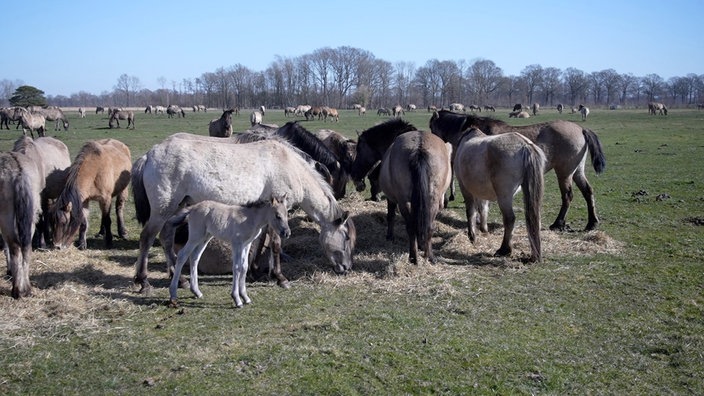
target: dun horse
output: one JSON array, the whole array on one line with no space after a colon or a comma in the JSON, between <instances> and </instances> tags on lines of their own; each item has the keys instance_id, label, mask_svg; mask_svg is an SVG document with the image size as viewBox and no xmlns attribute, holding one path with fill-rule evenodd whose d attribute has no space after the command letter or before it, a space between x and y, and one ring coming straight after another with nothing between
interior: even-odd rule
<instances>
[{"instance_id":1,"label":"dun horse","mask_svg":"<svg viewBox=\"0 0 704 396\"><path fill-rule=\"evenodd\" d=\"M543 178L545 157L541 149L525 137L517 133L510 133L488 136L476 128L472 128L463 135L458 142L454 162L459 185L465 201L469 240L475 242L476 213L480 209L481 231L487 232L487 221L488 201L497 201L503 218L504 234L501 246L496 252L495 256L504 256L512 254L511 242L515 219L512 203L514 195L521 187L524 199L526 222L531 250L530 261L541 261L540 224L540 210L543 193Z\"/></svg>"},{"instance_id":2,"label":"dun horse","mask_svg":"<svg viewBox=\"0 0 704 396\"><path fill-rule=\"evenodd\" d=\"M228 138L231 137L233 131L232 126L232 114L234 111L234 109L229 109L224 111L220 118L210 121L209 126L209 135L216 137L224 137Z\"/></svg>"},{"instance_id":3,"label":"dun horse","mask_svg":"<svg viewBox=\"0 0 704 396\"><path fill-rule=\"evenodd\" d=\"M379 183L387 198L387 240L392 240L395 214L397 207L405 221L409 240L409 262L416 264L419 244L429 262L435 262L431 241L436 214L443 208L444 194L451 181L450 148L438 137L429 132L412 131L398 135L386 152L380 166Z\"/></svg>"},{"instance_id":4,"label":"dun horse","mask_svg":"<svg viewBox=\"0 0 704 396\"><path fill-rule=\"evenodd\" d=\"M311 165L286 145L271 139L245 144L223 144L221 139L180 133L171 136L155 146L134 164L132 180L137 219L144 227L140 236L140 253L136 266L135 282L141 285L141 292L148 293L151 288L147 279L147 265L149 249L166 222L182 205L211 200L233 205L242 205L274 195L287 197L287 204L300 206L320 227L320 242L323 248L325 257L331 261L334 271L342 275L351 269L356 233L352 219L340 208L329 187ZM172 273L175 260L172 240L166 240L162 235L161 241L166 254L168 272ZM231 158L236 158L240 166L232 168Z\"/></svg>"},{"instance_id":5,"label":"dun horse","mask_svg":"<svg viewBox=\"0 0 704 396\"><path fill-rule=\"evenodd\" d=\"M599 221L596 213L594 192L585 175L585 164L588 151L591 155L592 164L597 174L604 171L606 164L605 156L600 141L594 132L575 123L562 120L525 126L511 126L501 121L488 117L479 117L472 115L460 115L445 111L441 111L431 116L430 125L431 130L447 142L451 142L454 148L463 132L470 127L475 127L490 135L512 132L519 133L538 145L546 155L547 161L545 171L555 170L561 194L562 204L556 219L550 227L551 230L567 230L566 215L573 197L572 185L573 180L581 192L587 204L588 218L586 230L592 230L596 228Z\"/></svg>"},{"instance_id":6,"label":"dun horse","mask_svg":"<svg viewBox=\"0 0 704 396\"><path fill-rule=\"evenodd\" d=\"M244 206L232 206L213 201L206 200L181 210L166 222L164 232L172 238L174 228L188 222L188 241L178 254L173 277L169 288L171 305L176 306L178 282L185 262L190 259L190 289L197 298L203 297L198 284L198 263L203 252L213 237L229 242L232 248L233 260L232 267L233 279L231 295L237 308L252 302L246 291L246 279L249 251L252 244L267 224L282 238L288 238L290 234L285 197L272 197L267 201L260 201Z\"/></svg>"},{"instance_id":7,"label":"dun horse","mask_svg":"<svg viewBox=\"0 0 704 396\"><path fill-rule=\"evenodd\" d=\"M45 117L40 114L32 114L27 110L21 107L15 107L15 118L19 119L23 130L23 133L26 137L26 131L29 130L31 135L34 139L34 135L33 131L37 131L39 137L45 136Z\"/></svg>"},{"instance_id":8,"label":"dun horse","mask_svg":"<svg viewBox=\"0 0 704 396\"><path fill-rule=\"evenodd\" d=\"M5 254L7 261L7 270L12 279L12 289L11 294L14 299L30 296L32 292L29 276L32 253L32 237L36 220L40 211L40 194L44 181L38 165L30 158L24 154L16 152L1 152L0 157L0 210L0 233L5 244Z\"/></svg>"},{"instance_id":9,"label":"dun horse","mask_svg":"<svg viewBox=\"0 0 704 396\"><path fill-rule=\"evenodd\" d=\"M118 128L120 128L119 120L127 120L128 122L127 128L129 129L130 127L135 128L134 115L133 111L125 111L116 109L111 112L109 120L109 128L113 128L115 122Z\"/></svg>"},{"instance_id":10,"label":"dun horse","mask_svg":"<svg viewBox=\"0 0 704 396\"><path fill-rule=\"evenodd\" d=\"M104 236L105 246L111 249L113 240L110 213L113 197L116 198L115 207L119 238L125 238L127 234L124 221L123 208L128 192L127 188L130 181L130 171L132 166L130 150L124 143L114 139L104 139L85 143L81 150L68 170L66 183L61 193L49 210L49 220L54 229L54 244L60 248L68 247L78 232L78 249L87 248L86 233L88 226L89 201L98 201L102 215L100 231Z\"/></svg>"}]
</instances>

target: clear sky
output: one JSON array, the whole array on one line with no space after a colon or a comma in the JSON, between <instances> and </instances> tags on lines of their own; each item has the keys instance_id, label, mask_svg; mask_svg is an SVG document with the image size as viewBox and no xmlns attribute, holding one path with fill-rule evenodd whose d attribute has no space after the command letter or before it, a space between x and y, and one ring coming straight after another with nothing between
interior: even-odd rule
<instances>
[{"instance_id":1,"label":"clear sky","mask_svg":"<svg viewBox=\"0 0 704 396\"><path fill-rule=\"evenodd\" d=\"M573 67L588 73L608 69L640 76L654 73L665 79L691 73L704 74L704 40L701 30L704 19L704 0L575 1L431 0L386 1L382 0L224 1L197 0L181 1L122 0L117 2L75 1L17 1L5 8L2 24L6 46L0 65L0 79L17 80L42 90L48 95L69 95L83 91L95 94L112 91L120 75L125 74L139 78L143 89L161 89L160 78L165 79L167 89L186 78L192 79L220 68L241 64L255 71L264 71L278 57L295 58L325 47L349 46L369 51L377 58L392 62L411 62L418 68L431 59L473 62L478 59L490 59L508 75L518 75L528 64L564 69Z\"/></svg>"}]
</instances>

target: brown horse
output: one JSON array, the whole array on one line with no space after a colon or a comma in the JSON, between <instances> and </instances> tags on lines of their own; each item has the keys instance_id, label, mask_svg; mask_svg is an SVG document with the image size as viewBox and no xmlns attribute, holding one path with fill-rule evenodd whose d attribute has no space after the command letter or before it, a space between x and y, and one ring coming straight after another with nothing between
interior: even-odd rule
<instances>
[{"instance_id":1,"label":"brown horse","mask_svg":"<svg viewBox=\"0 0 704 396\"><path fill-rule=\"evenodd\" d=\"M340 178L345 179L340 182L341 188L341 197L346 196L346 185L349 180L349 174L356 155L356 141L347 138L341 134L332 130L326 129L321 129L316 134L317 138L321 140L326 147L334 154L341 166L342 170Z\"/></svg>"},{"instance_id":2,"label":"brown horse","mask_svg":"<svg viewBox=\"0 0 704 396\"><path fill-rule=\"evenodd\" d=\"M31 286L29 278L32 250L32 237L36 220L40 211L40 194L44 181L38 166L33 160L26 155L18 152L1 152L0 158L0 233L5 244L4 250L7 261L7 270L12 279L12 297L16 299L31 295Z\"/></svg>"},{"instance_id":3,"label":"brown horse","mask_svg":"<svg viewBox=\"0 0 704 396\"><path fill-rule=\"evenodd\" d=\"M545 153L547 160L545 171L554 169L557 177L562 199L561 209L554 223L550 226L551 230L567 230L565 218L573 197L572 185L574 181L587 202L588 220L585 230L592 230L596 228L599 221L596 213L594 192L585 175L585 164L588 151L591 155L592 164L597 174L604 171L606 164L605 156L600 141L594 132L575 123L561 120L525 126L512 126L502 121L487 117L479 117L472 115L460 115L445 111L441 111L433 114L430 120L430 127L433 132L447 142L451 142L455 148L464 131L471 127L475 127L490 135L512 132L520 133L538 145Z\"/></svg>"},{"instance_id":4,"label":"brown horse","mask_svg":"<svg viewBox=\"0 0 704 396\"><path fill-rule=\"evenodd\" d=\"M54 204L49 209L49 220L54 229L54 243L59 248L67 247L78 232L79 234L78 249L87 249L86 232L88 225L89 201L98 201L102 215L100 232L103 234L106 247L111 249L113 236L111 230L110 210L113 197L116 197L116 213L119 238L125 238L127 234L124 221L123 208L127 197L132 165L130 149L123 143L113 138L87 142L82 148L69 169L64 188Z\"/></svg>"},{"instance_id":5,"label":"brown horse","mask_svg":"<svg viewBox=\"0 0 704 396\"><path fill-rule=\"evenodd\" d=\"M224 111L220 118L210 121L209 126L209 135L216 137L224 137L229 138L232 134L233 131L232 126L232 114L234 111L234 109L229 109Z\"/></svg>"},{"instance_id":6,"label":"brown horse","mask_svg":"<svg viewBox=\"0 0 704 396\"><path fill-rule=\"evenodd\" d=\"M109 128L113 128L114 123L116 123L118 128L120 128L119 120L128 120L128 125L127 127L129 130L130 126L135 129L134 114L132 111L126 111L115 109L110 113L109 124Z\"/></svg>"},{"instance_id":7,"label":"brown horse","mask_svg":"<svg viewBox=\"0 0 704 396\"><path fill-rule=\"evenodd\" d=\"M35 162L43 179L41 195L41 205L42 213L39 218L32 244L34 248L44 247L50 244L51 235L48 223L45 218L48 212L49 202L57 198L61 192L65 183L67 171L71 164L71 160L68 148L63 142L52 137L40 137L33 140L25 135L16 140L13 148L13 152L19 152L26 155Z\"/></svg>"},{"instance_id":8,"label":"brown horse","mask_svg":"<svg viewBox=\"0 0 704 396\"><path fill-rule=\"evenodd\" d=\"M383 159L384 154L395 138L399 135L406 132L417 130L411 123L399 118L394 118L366 130L359 135L357 145L356 155L350 170L350 176L355 184L357 191L363 191L366 187L364 180L365 176L369 178L371 186L371 199L375 201L380 201L379 193L380 191L378 184L379 170L377 163Z\"/></svg>"},{"instance_id":9,"label":"brown horse","mask_svg":"<svg viewBox=\"0 0 704 396\"><path fill-rule=\"evenodd\" d=\"M449 186L452 177L450 159L451 149L438 137L429 132L412 131L398 135L387 150L381 163L379 179L380 186L387 198L387 240L393 240L394 217L397 207L405 220L409 241L409 262L417 264L418 244L425 252L425 257L431 262L436 262L433 254L431 240L436 215L443 208L444 194Z\"/></svg>"},{"instance_id":10,"label":"brown horse","mask_svg":"<svg viewBox=\"0 0 704 396\"><path fill-rule=\"evenodd\" d=\"M475 230L477 210L481 210L481 231L488 232L486 220L488 208L488 201L497 201L503 217L504 233L502 244L495 254L497 256L508 256L512 251L511 242L515 219L512 203L514 196L520 187L524 198L526 221L531 249L530 261L541 261L540 222L540 210L543 193L543 178L545 159L543 152L525 136L517 133L508 133L490 136L475 128L470 128L458 141L454 160L455 170L465 202L469 238L473 243L476 238Z\"/></svg>"}]
</instances>

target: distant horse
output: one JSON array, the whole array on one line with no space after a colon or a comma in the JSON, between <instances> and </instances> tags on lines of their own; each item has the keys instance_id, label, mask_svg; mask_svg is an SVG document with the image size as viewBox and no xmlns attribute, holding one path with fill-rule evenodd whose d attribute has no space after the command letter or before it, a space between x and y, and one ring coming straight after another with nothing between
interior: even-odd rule
<instances>
[{"instance_id":1,"label":"distant horse","mask_svg":"<svg viewBox=\"0 0 704 396\"><path fill-rule=\"evenodd\" d=\"M396 105L392 110L394 118L395 117L400 117L403 115L405 115L405 112L402 106L398 105Z\"/></svg>"},{"instance_id":2,"label":"distant horse","mask_svg":"<svg viewBox=\"0 0 704 396\"><path fill-rule=\"evenodd\" d=\"M364 106L360 106L358 109L358 115L361 116L366 115L366 108Z\"/></svg>"},{"instance_id":3,"label":"distant horse","mask_svg":"<svg viewBox=\"0 0 704 396\"><path fill-rule=\"evenodd\" d=\"M176 116L184 118L186 117L186 113L185 112L180 106L174 105L169 105L166 110L166 111L168 118L172 118Z\"/></svg>"},{"instance_id":4,"label":"distant horse","mask_svg":"<svg viewBox=\"0 0 704 396\"><path fill-rule=\"evenodd\" d=\"M85 118L86 114L86 111L84 107L79 107L78 109L79 117L81 118Z\"/></svg>"},{"instance_id":5,"label":"distant horse","mask_svg":"<svg viewBox=\"0 0 704 396\"><path fill-rule=\"evenodd\" d=\"M268 139L247 144L226 144L220 139L182 133L177 133L157 144L134 164L132 182L137 219L144 227L140 236L140 253L136 266L135 283L141 284L141 291L147 293L151 288L147 279L147 265L149 249L166 221L184 204L190 204L206 200L213 200L232 205L242 205L272 196L286 196L287 206L299 205L320 227L320 241L325 255L331 262L336 273L343 274L351 269L356 233L353 222L348 213L343 211L335 199L329 186L307 162L285 144ZM175 257L172 247L173 241L160 238L166 255L168 272L172 273ZM231 167L231 159L237 159L238 167Z\"/></svg>"},{"instance_id":6,"label":"distant horse","mask_svg":"<svg viewBox=\"0 0 704 396\"><path fill-rule=\"evenodd\" d=\"M153 113L154 107L151 105L147 105L144 111L145 114L149 113L150 114L152 114Z\"/></svg>"},{"instance_id":7,"label":"distant horse","mask_svg":"<svg viewBox=\"0 0 704 396\"><path fill-rule=\"evenodd\" d=\"M232 114L234 111L234 109L229 109L224 111L220 118L211 120L209 124L209 135L217 137L224 137L229 138L232 134L233 131L232 126Z\"/></svg>"},{"instance_id":8,"label":"distant horse","mask_svg":"<svg viewBox=\"0 0 704 396\"><path fill-rule=\"evenodd\" d=\"M116 122L117 128L120 128L119 120L127 120L128 122L127 128L135 129L135 125L134 114L132 111L127 111L116 109L114 109L111 114L109 120L109 128L113 128L113 127Z\"/></svg>"},{"instance_id":9,"label":"distant horse","mask_svg":"<svg viewBox=\"0 0 704 396\"><path fill-rule=\"evenodd\" d=\"M418 107L414 104L409 104L406 106L406 110L410 112L415 112L417 108Z\"/></svg>"},{"instance_id":10,"label":"distant horse","mask_svg":"<svg viewBox=\"0 0 704 396\"><path fill-rule=\"evenodd\" d=\"M30 296L32 292L29 276L32 257L32 237L40 209L40 194L44 181L38 166L33 160L24 154L17 152L0 152L0 208L0 232L5 244L4 250L7 263L7 270L12 279L12 289L11 294L14 299Z\"/></svg>"},{"instance_id":11,"label":"distant horse","mask_svg":"<svg viewBox=\"0 0 704 396\"><path fill-rule=\"evenodd\" d=\"M375 165L383 159L384 154L395 138L399 135L406 132L417 130L412 124L402 119L391 119L385 122L367 129L360 134L357 141L357 150L355 159L350 170L350 176L355 184L357 191L363 191L366 187L364 180L365 176L369 178L371 186L371 199L375 201L380 201L379 195L380 191L378 183L378 172L381 170Z\"/></svg>"},{"instance_id":12,"label":"distant horse","mask_svg":"<svg viewBox=\"0 0 704 396\"><path fill-rule=\"evenodd\" d=\"M49 107L47 108L41 108L35 111L35 113L39 113L45 117L46 121L55 121L55 131L59 131L59 122L61 122L64 129L66 132L69 128L69 123L68 119L61 109L57 107Z\"/></svg>"},{"instance_id":13,"label":"distant horse","mask_svg":"<svg viewBox=\"0 0 704 396\"><path fill-rule=\"evenodd\" d=\"M165 107L158 105L154 107L154 112L157 114L162 114L166 111Z\"/></svg>"},{"instance_id":14,"label":"distant horse","mask_svg":"<svg viewBox=\"0 0 704 396\"><path fill-rule=\"evenodd\" d=\"M105 108L101 106L96 106L95 114L96 112L96 114L100 113L104 113L105 112Z\"/></svg>"},{"instance_id":15,"label":"distant horse","mask_svg":"<svg viewBox=\"0 0 704 396\"><path fill-rule=\"evenodd\" d=\"M432 112L437 111L437 106L431 105L430 104L427 108L428 113L429 112Z\"/></svg>"},{"instance_id":16,"label":"distant horse","mask_svg":"<svg viewBox=\"0 0 704 396\"><path fill-rule=\"evenodd\" d=\"M649 112L651 115L655 115L658 113L661 115L667 115L668 111L667 107L662 103L656 102L649 102L648 104Z\"/></svg>"},{"instance_id":17,"label":"distant horse","mask_svg":"<svg viewBox=\"0 0 704 396\"><path fill-rule=\"evenodd\" d=\"M520 103L518 103L514 105L513 109L514 113L516 111L526 110L527 108Z\"/></svg>"},{"instance_id":18,"label":"distant horse","mask_svg":"<svg viewBox=\"0 0 704 396\"><path fill-rule=\"evenodd\" d=\"M509 118L530 118L530 114L527 111L523 110L519 110L517 111L513 111L509 113Z\"/></svg>"},{"instance_id":19,"label":"distant horse","mask_svg":"<svg viewBox=\"0 0 704 396\"><path fill-rule=\"evenodd\" d=\"M379 108L377 112L377 115L391 115L391 110L383 107L384 108Z\"/></svg>"},{"instance_id":20,"label":"distant horse","mask_svg":"<svg viewBox=\"0 0 704 396\"><path fill-rule=\"evenodd\" d=\"M540 220L540 211L543 193L543 176L546 159L541 149L526 137L518 133L511 132L497 135L488 136L476 128L471 128L458 140L454 162L457 178L465 203L469 238L472 243L476 241L476 214L480 209L481 231L488 232L487 221L488 201L497 201L503 218L504 234L501 246L496 252L494 256L506 256L512 254L511 242L515 219L512 202L515 194L520 188L523 194L527 227L531 251L530 262L541 261Z\"/></svg>"},{"instance_id":21,"label":"distant horse","mask_svg":"<svg viewBox=\"0 0 704 396\"><path fill-rule=\"evenodd\" d=\"M296 108L292 107L285 107L284 111L285 117L289 117L290 116L288 115L295 116L296 110Z\"/></svg>"},{"instance_id":22,"label":"distant horse","mask_svg":"<svg viewBox=\"0 0 704 396\"><path fill-rule=\"evenodd\" d=\"M559 114L562 114L564 108L563 103L562 105L561 103L557 105L556 108Z\"/></svg>"},{"instance_id":23,"label":"distant horse","mask_svg":"<svg viewBox=\"0 0 704 396\"><path fill-rule=\"evenodd\" d=\"M323 109L324 121L326 123L329 117L332 121L339 122L339 113L337 109L333 108L326 107Z\"/></svg>"},{"instance_id":24,"label":"distant horse","mask_svg":"<svg viewBox=\"0 0 704 396\"><path fill-rule=\"evenodd\" d=\"M55 245L60 249L68 247L78 232L78 248L82 250L87 249L86 234L88 226L89 201L98 201L102 215L100 230L103 234L106 247L111 249L113 240L111 226L110 211L113 197L116 198L115 209L117 220L118 236L125 239L127 234L124 221L123 208L127 196L132 164L130 149L123 143L114 139L102 139L85 143L69 168L64 188L49 210L48 220L54 229L53 237Z\"/></svg>"},{"instance_id":25,"label":"distant horse","mask_svg":"<svg viewBox=\"0 0 704 396\"><path fill-rule=\"evenodd\" d=\"M266 109L264 105L262 105L261 107L260 105L259 111L261 112L262 116L265 116Z\"/></svg>"},{"instance_id":26,"label":"distant horse","mask_svg":"<svg viewBox=\"0 0 704 396\"><path fill-rule=\"evenodd\" d=\"M451 181L450 148L438 137L429 132L411 131L397 136L386 152L380 166L379 184L387 199L387 240L393 240L394 217L397 207L404 219L409 239L409 261L417 264L418 244L425 253L425 257L431 262L435 262L431 241L436 214L444 207L444 194Z\"/></svg>"},{"instance_id":27,"label":"distant horse","mask_svg":"<svg viewBox=\"0 0 704 396\"><path fill-rule=\"evenodd\" d=\"M257 111L253 111L250 115L250 120L251 126L254 126L262 123L263 118L263 114L261 112Z\"/></svg>"},{"instance_id":28,"label":"distant horse","mask_svg":"<svg viewBox=\"0 0 704 396\"><path fill-rule=\"evenodd\" d=\"M9 129L9 121L18 122L16 129L18 129L20 125L21 113L16 111L17 107L6 107L8 108L2 107L4 108L0 108L0 130L3 124L8 131Z\"/></svg>"},{"instance_id":29,"label":"distant horse","mask_svg":"<svg viewBox=\"0 0 704 396\"><path fill-rule=\"evenodd\" d=\"M485 105L484 108L484 110L489 111L495 112L496 110L494 106L489 105Z\"/></svg>"},{"instance_id":30,"label":"distant horse","mask_svg":"<svg viewBox=\"0 0 704 396\"><path fill-rule=\"evenodd\" d=\"M207 107L204 105L197 105L197 108L200 113L200 111L204 112L207 112Z\"/></svg>"},{"instance_id":31,"label":"distant horse","mask_svg":"<svg viewBox=\"0 0 704 396\"><path fill-rule=\"evenodd\" d=\"M30 113L29 111L24 108L20 107L15 107L15 117L19 119L23 130L23 133L26 137L26 132L28 129L33 139L34 135L33 131L37 131L39 137L45 136L45 118L43 115Z\"/></svg>"},{"instance_id":32,"label":"distant horse","mask_svg":"<svg viewBox=\"0 0 704 396\"><path fill-rule=\"evenodd\" d=\"M588 110L590 109L581 104L579 106L579 111L581 115L582 119L582 121L586 121L590 111Z\"/></svg>"},{"instance_id":33,"label":"distant horse","mask_svg":"<svg viewBox=\"0 0 704 396\"><path fill-rule=\"evenodd\" d=\"M536 116L538 114L540 106L539 103L533 103L532 107L531 107L533 115Z\"/></svg>"},{"instance_id":34,"label":"distant horse","mask_svg":"<svg viewBox=\"0 0 704 396\"><path fill-rule=\"evenodd\" d=\"M228 205L208 200L202 201L180 210L166 222L163 232L172 240L175 227L188 222L188 241L178 253L173 277L169 289L171 306L177 306L177 292L180 276L185 262L190 259L190 289L197 298L203 297L198 284L198 265L202 254L213 237L230 243L233 257L232 269L233 278L231 295L237 308L252 302L246 292L246 276L248 268L248 258L251 245L267 224L282 238L288 238L291 232L288 223L288 216L285 198L272 196L270 200L258 201L244 206Z\"/></svg>"},{"instance_id":35,"label":"distant horse","mask_svg":"<svg viewBox=\"0 0 704 396\"><path fill-rule=\"evenodd\" d=\"M50 201L56 199L60 194L66 180L67 170L71 164L71 160L68 148L63 142L52 137L40 137L33 140L25 135L16 140L12 151L24 154L36 164L42 179L42 190L40 194L41 212L38 221L32 244L34 248L50 246L51 237L49 225L46 219Z\"/></svg>"},{"instance_id":36,"label":"distant horse","mask_svg":"<svg viewBox=\"0 0 704 396\"><path fill-rule=\"evenodd\" d=\"M469 109L472 111L476 111L481 112L481 107L473 104L469 106Z\"/></svg>"},{"instance_id":37,"label":"distant horse","mask_svg":"<svg viewBox=\"0 0 704 396\"><path fill-rule=\"evenodd\" d=\"M319 121L323 116L322 112L322 108L318 106L311 106L304 114L306 120L314 120L316 117Z\"/></svg>"},{"instance_id":38,"label":"distant horse","mask_svg":"<svg viewBox=\"0 0 704 396\"><path fill-rule=\"evenodd\" d=\"M449 106L449 110L455 112L463 112L465 111L465 107L463 104L459 103L451 103Z\"/></svg>"},{"instance_id":39,"label":"distant horse","mask_svg":"<svg viewBox=\"0 0 704 396\"><path fill-rule=\"evenodd\" d=\"M304 116L307 111L311 109L311 106L307 105L299 105L296 107L295 114L297 116Z\"/></svg>"},{"instance_id":40,"label":"distant horse","mask_svg":"<svg viewBox=\"0 0 704 396\"><path fill-rule=\"evenodd\" d=\"M547 157L546 172L554 168L557 177L562 199L561 209L554 223L549 228L553 230L565 230L567 226L565 220L566 215L573 197L572 188L573 181L582 193L587 204L588 218L586 230L594 230L599 222L595 208L594 192L586 177L584 169L588 151L590 153L593 166L597 174L604 171L606 164L605 156L600 141L594 132L575 123L561 120L525 126L511 126L504 122L488 117L479 117L472 115L458 115L443 110L432 115L429 125L433 132L455 147L463 132L470 127L476 127L488 134L495 135L508 132L517 132L527 137L541 148Z\"/></svg>"}]
</instances>

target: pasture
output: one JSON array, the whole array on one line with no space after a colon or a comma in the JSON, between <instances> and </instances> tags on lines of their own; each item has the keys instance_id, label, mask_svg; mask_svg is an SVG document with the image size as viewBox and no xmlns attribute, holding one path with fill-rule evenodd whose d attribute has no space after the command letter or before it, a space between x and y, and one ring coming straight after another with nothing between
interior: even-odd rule
<instances>
[{"instance_id":1,"label":"pasture","mask_svg":"<svg viewBox=\"0 0 704 396\"><path fill-rule=\"evenodd\" d=\"M132 282L138 251L139 228L131 195L125 207L128 239L116 239L111 250L96 235L100 224L97 205L92 203L87 250L35 251L30 275L34 296L16 301L10 297L11 284L5 276L0 283L0 394L260 394L704 394L704 144L704 111L671 109L668 116L649 116L647 109L611 111L591 107L586 126L598 134L606 155L606 171L597 177L589 164L586 172L596 194L596 208L601 221L595 232L581 232L587 222L586 204L577 189L566 221L573 231L553 232L547 229L559 210L560 200L554 172L546 173L542 216L543 262L526 265L523 260L530 254L520 193L514 200L517 219L511 258L492 258L503 233L497 205L491 205L489 234L479 234L474 246L468 241L462 195L438 215L433 240L436 265L420 259L417 266L408 263L408 242L401 216L396 217L396 241L386 241L386 203L367 201L370 192L356 193L351 183L341 206L352 213L359 234L351 275L336 276L322 254L316 225L299 210L290 214L291 237L282 244L290 259L282 267L292 286L286 290L264 280L246 285L254 303L242 309L232 308L230 276L199 276L204 298L195 299L181 289L180 308L170 308L164 255L157 245L150 250L149 271L153 292L149 297L136 293ZM70 131L46 131L66 143L73 159L85 141L110 137L128 144L134 161L169 134L182 131L208 135L208 122L222 115L217 109L174 118L135 111L135 129L108 129L108 117L89 108L85 119L69 109ZM370 108L363 118L351 110L341 110L339 122L300 121L311 132L328 127L351 137L383 120ZM581 123L581 114L561 114L545 105L537 117L508 120L509 108L486 113L518 126L560 118ZM403 117L425 131L431 114L421 109ZM281 110L268 109L263 122L281 125L292 119ZM8 151L22 131L0 131L0 150ZM249 109L232 118L235 133L249 127Z\"/></svg>"}]
</instances>

